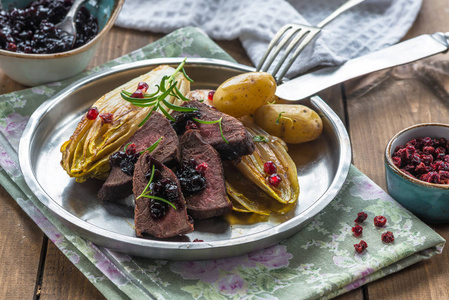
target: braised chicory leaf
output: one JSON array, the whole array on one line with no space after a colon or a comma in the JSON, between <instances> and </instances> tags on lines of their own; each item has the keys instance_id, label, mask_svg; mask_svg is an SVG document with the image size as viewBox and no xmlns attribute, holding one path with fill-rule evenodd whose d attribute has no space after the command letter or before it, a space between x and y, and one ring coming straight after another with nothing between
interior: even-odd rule
<instances>
[{"instance_id":1,"label":"braised chicory leaf","mask_svg":"<svg viewBox=\"0 0 449 300\"><path fill-rule=\"evenodd\" d=\"M90 120L83 116L71 137L61 147L62 158L61 165L70 177L75 177L77 182L82 182L89 178L105 179L110 169L108 161L111 154L115 152L138 130L139 126L147 117L151 111L156 110L170 114L171 110L166 104L181 105L184 101L172 95L167 95L162 103L156 109L152 106L146 107L137 106L121 97L121 90L133 91L140 82L145 82L149 85L148 94L153 94L159 90L158 86L163 78L172 76L175 72L174 68L167 66L159 66L148 73L138 77L107 93L96 101L92 106L98 108L99 114L108 113L113 115L112 121L107 123L102 121L100 117ZM183 72L178 71L173 79L176 84L176 89L185 95L190 91L190 81L185 78Z\"/></svg>"},{"instance_id":2,"label":"braised chicory leaf","mask_svg":"<svg viewBox=\"0 0 449 300\"><path fill-rule=\"evenodd\" d=\"M251 137L259 136L263 136L267 138L268 142L255 143L256 149L253 153L242 157L241 162L235 166L245 177L253 182L265 193L279 202L285 204L294 204L298 199L300 190L298 181L296 165L287 152L287 145L280 139L270 135L255 124L249 116L241 119ZM277 173L282 179L278 186L271 185L267 179L268 176L264 170L264 163L271 160L277 167ZM245 205L245 202L241 202L244 197L240 197L239 202L249 210L253 210L251 206ZM238 194L235 190L233 194ZM277 212L284 212L281 210Z\"/></svg>"}]
</instances>

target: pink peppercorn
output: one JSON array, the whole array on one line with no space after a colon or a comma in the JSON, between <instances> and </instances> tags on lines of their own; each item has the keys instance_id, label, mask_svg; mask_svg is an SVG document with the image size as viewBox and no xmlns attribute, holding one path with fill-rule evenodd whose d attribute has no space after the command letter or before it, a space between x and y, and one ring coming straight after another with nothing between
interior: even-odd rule
<instances>
[{"instance_id":1,"label":"pink peppercorn","mask_svg":"<svg viewBox=\"0 0 449 300\"><path fill-rule=\"evenodd\" d=\"M383 216L376 216L374 219L374 225L377 227L381 227L385 226L385 225L387 221L387 219Z\"/></svg>"},{"instance_id":2,"label":"pink peppercorn","mask_svg":"<svg viewBox=\"0 0 449 300\"><path fill-rule=\"evenodd\" d=\"M381 238L384 243L390 243L394 242L394 236L392 232L388 231L383 233L382 232Z\"/></svg>"},{"instance_id":3,"label":"pink peppercorn","mask_svg":"<svg viewBox=\"0 0 449 300\"><path fill-rule=\"evenodd\" d=\"M88 111L86 115L86 118L90 120L92 120L96 119L99 113L98 109L95 107L91 107Z\"/></svg>"},{"instance_id":4,"label":"pink peppercorn","mask_svg":"<svg viewBox=\"0 0 449 300\"><path fill-rule=\"evenodd\" d=\"M355 251L360 254L367 248L368 248L368 246L366 242L362 240L361 240L359 244L354 244Z\"/></svg>"},{"instance_id":5,"label":"pink peppercorn","mask_svg":"<svg viewBox=\"0 0 449 300\"><path fill-rule=\"evenodd\" d=\"M362 223L363 221L367 219L367 214L363 212L359 212L357 215L357 218L353 221L357 223Z\"/></svg>"},{"instance_id":6,"label":"pink peppercorn","mask_svg":"<svg viewBox=\"0 0 449 300\"><path fill-rule=\"evenodd\" d=\"M352 231L354 235L355 236L359 236L361 235L363 231L363 227L359 225L354 226L356 227L352 227Z\"/></svg>"}]
</instances>

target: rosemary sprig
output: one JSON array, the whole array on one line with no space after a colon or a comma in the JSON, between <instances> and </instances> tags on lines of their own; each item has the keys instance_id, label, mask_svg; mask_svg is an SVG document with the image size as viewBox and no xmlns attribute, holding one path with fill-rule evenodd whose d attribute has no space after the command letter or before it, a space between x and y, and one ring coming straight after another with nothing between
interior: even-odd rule
<instances>
[{"instance_id":1,"label":"rosemary sprig","mask_svg":"<svg viewBox=\"0 0 449 300\"><path fill-rule=\"evenodd\" d=\"M180 72L182 72L184 76L188 81L193 82L191 78L187 76L184 67L187 57L183 61L170 76L164 76L161 80L160 84L156 85L157 89L156 92L149 94L145 94L143 98L134 98L130 92L122 90L120 94L123 99L139 107L153 107L144 120L137 126L142 127L154 111L158 109L171 121L175 121L175 120L162 105L163 104L169 109L180 112L193 112L197 110L197 108L179 106L168 102L165 98L168 96L172 96L183 101L191 101L187 98L177 89L177 81L175 81L175 76Z\"/></svg>"},{"instance_id":2,"label":"rosemary sprig","mask_svg":"<svg viewBox=\"0 0 449 300\"><path fill-rule=\"evenodd\" d=\"M151 195L150 194L152 191L148 189L153 180L155 171L155 167L153 164L152 169L152 171L149 182L148 183L145 188L142 192L137 198L136 196L136 200L143 197L153 199L166 203L171 206L176 210L176 206L174 204L167 200L163 198Z\"/></svg>"},{"instance_id":3,"label":"rosemary sprig","mask_svg":"<svg viewBox=\"0 0 449 300\"><path fill-rule=\"evenodd\" d=\"M195 121L199 123L206 124L213 124L218 123L222 139L228 144L230 144L224 136L222 128L222 117L219 119L214 121L210 121L202 120L195 118L191 118Z\"/></svg>"},{"instance_id":4,"label":"rosemary sprig","mask_svg":"<svg viewBox=\"0 0 449 300\"><path fill-rule=\"evenodd\" d=\"M123 152L126 152L126 149L129 148L127 147L133 143L131 142L127 144L126 144L123 150Z\"/></svg>"},{"instance_id":5,"label":"rosemary sprig","mask_svg":"<svg viewBox=\"0 0 449 300\"><path fill-rule=\"evenodd\" d=\"M148 151L150 153L156 148L163 138L162 135L158 140L149 147L144 150L139 152L141 155L145 152Z\"/></svg>"},{"instance_id":6,"label":"rosemary sprig","mask_svg":"<svg viewBox=\"0 0 449 300\"><path fill-rule=\"evenodd\" d=\"M158 140L149 147L144 150L140 151L139 153L141 156L144 152L148 151L150 153L155 149L163 138L162 135ZM123 152L126 152L126 148L127 149L129 145L134 144L131 142L127 144L126 144L123 150Z\"/></svg>"}]
</instances>

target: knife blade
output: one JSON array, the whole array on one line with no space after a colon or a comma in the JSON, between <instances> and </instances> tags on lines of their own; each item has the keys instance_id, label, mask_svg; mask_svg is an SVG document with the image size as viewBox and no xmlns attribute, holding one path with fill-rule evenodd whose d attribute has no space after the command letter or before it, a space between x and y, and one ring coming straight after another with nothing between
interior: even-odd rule
<instances>
[{"instance_id":1,"label":"knife blade","mask_svg":"<svg viewBox=\"0 0 449 300\"><path fill-rule=\"evenodd\" d=\"M402 42L381 50L373 52L357 58L349 60L340 66L321 69L316 71L293 79L279 86L276 91L276 96L286 100L295 101L311 96L322 90L350 79L376 71L408 63L449 50L449 32L445 33L439 32L431 35L425 34Z\"/></svg>"}]
</instances>

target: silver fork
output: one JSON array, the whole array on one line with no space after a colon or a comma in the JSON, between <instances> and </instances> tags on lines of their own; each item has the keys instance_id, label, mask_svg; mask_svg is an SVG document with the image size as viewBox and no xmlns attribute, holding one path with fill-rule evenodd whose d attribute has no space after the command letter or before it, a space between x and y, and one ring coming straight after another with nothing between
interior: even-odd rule
<instances>
[{"instance_id":1,"label":"silver fork","mask_svg":"<svg viewBox=\"0 0 449 300\"><path fill-rule=\"evenodd\" d=\"M364 0L349 0L342 5L324 20L315 26L311 26L294 24L288 24L284 26L278 31L270 42L264 55L257 66L256 70L266 72L270 67L283 48L290 42L286 48L281 58L271 74L276 78L276 75L291 52L295 50L280 74L277 78L278 84L282 79L288 70L301 52L321 30L327 24L341 14L354 6L366 1ZM269 54L274 50L273 54Z\"/></svg>"}]
</instances>

